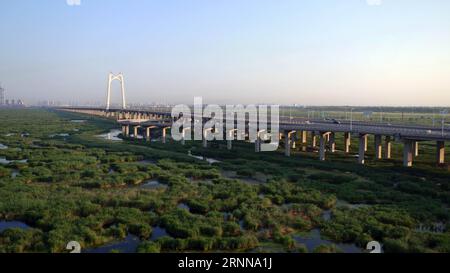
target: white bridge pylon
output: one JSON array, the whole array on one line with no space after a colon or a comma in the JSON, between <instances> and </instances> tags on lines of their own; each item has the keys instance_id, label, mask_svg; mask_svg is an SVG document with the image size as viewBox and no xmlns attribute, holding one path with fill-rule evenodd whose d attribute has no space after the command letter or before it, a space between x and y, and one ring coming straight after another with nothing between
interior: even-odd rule
<instances>
[{"instance_id":1,"label":"white bridge pylon","mask_svg":"<svg viewBox=\"0 0 450 273\"><path fill-rule=\"evenodd\" d=\"M113 73L109 73L108 79L108 83L107 96L106 110L108 110L110 109L111 97L111 88L113 81L117 80L118 81L119 81L121 85L122 103L122 109L126 109L125 89L124 82L124 78L122 73L115 75Z\"/></svg>"}]
</instances>

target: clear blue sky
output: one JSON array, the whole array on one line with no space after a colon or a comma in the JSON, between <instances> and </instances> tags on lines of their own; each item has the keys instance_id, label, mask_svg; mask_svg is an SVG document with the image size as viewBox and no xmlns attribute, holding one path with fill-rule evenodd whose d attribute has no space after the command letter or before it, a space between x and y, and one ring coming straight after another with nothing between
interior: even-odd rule
<instances>
[{"instance_id":1,"label":"clear blue sky","mask_svg":"<svg viewBox=\"0 0 450 273\"><path fill-rule=\"evenodd\" d=\"M292 103L314 105L450 105L450 0L383 0L381 5L368 5L365 0L81 0L81 6L68 6L65 0L1 0L0 5L0 80L7 89L9 97L19 97L29 101L45 99L72 101L103 101L106 95L107 72L112 71L125 73L128 97L131 102L150 102L193 103L193 96L203 96L208 103ZM119 100L118 91L112 98Z\"/></svg>"}]
</instances>

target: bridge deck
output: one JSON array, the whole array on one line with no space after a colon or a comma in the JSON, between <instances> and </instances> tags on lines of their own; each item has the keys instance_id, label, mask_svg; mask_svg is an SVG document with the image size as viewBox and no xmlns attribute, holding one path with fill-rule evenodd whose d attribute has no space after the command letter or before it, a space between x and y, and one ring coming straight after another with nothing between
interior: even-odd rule
<instances>
[{"instance_id":1,"label":"bridge deck","mask_svg":"<svg viewBox=\"0 0 450 273\"><path fill-rule=\"evenodd\" d=\"M307 131L330 132L349 132L355 134L369 134L391 136L402 139L440 141L450 141L450 130L433 127L414 125L407 125L380 123L374 123L354 121L351 126L349 121L340 121L336 122L327 120L310 120L303 118L294 118L280 117L279 126L281 131L291 130L292 131ZM134 120L130 119L119 121L122 125L143 126L171 127L172 120L171 113L164 111L134 110L135 109L111 109L107 112L124 113L123 112L162 116L162 119L154 120ZM106 109L96 108L63 108L66 110L73 110L106 112ZM225 118L222 124L226 124ZM193 120L196 117L192 116Z\"/></svg>"}]
</instances>

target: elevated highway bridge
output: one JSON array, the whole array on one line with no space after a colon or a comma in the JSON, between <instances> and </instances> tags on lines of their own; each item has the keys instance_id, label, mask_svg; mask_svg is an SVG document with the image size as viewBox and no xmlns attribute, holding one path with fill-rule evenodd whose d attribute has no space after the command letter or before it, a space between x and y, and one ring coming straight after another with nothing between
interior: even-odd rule
<instances>
[{"instance_id":1,"label":"elevated highway bridge","mask_svg":"<svg viewBox=\"0 0 450 273\"><path fill-rule=\"evenodd\" d=\"M300 118L279 117L280 139L284 139L284 152L288 157L298 141L305 152L308 146L319 151L319 160L325 160L327 152L335 153L336 149L335 135L339 133L344 135L344 153L350 153L352 136L359 138L358 145L358 163L365 164L368 136L374 136L375 159L391 159L391 145L393 141L403 142L403 165L410 168L413 164L413 159L419 155L419 143L423 141L432 141L436 143L436 164L445 164L445 142L450 140L450 130L441 128L411 125L395 125L384 123L355 122L331 120L315 120ZM170 112L153 110L113 109L106 110L101 108L66 107L57 109L59 110L80 113L116 119L122 127L123 135L137 138L140 133L149 141L151 140L151 130L162 130L162 142L166 143L167 131L179 117L173 118ZM259 153L262 140L267 142L267 134L259 134L255 143L255 151ZM205 123L208 119L192 115L191 121L198 121L202 118ZM226 119L223 120L223 133L233 133L236 129L226 132ZM227 140L227 148L232 150L232 140ZM208 144L205 138L202 142L205 148ZM247 127L245 132L240 132L247 136ZM184 137L181 142L185 144Z\"/></svg>"}]
</instances>

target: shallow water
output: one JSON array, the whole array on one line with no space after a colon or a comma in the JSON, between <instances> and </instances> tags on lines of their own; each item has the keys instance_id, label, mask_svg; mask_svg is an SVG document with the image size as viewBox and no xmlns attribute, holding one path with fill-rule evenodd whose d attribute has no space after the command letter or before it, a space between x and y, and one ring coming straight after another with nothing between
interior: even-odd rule
<instances>
[{"instance_id":1,"label":"shallow water","mask_svg":"<svg viewBox=\"0 0 450 273\"><path fill-rule=\"evenodd\" d=\"M239 223L240 228L243 230L245 230L244 224L244 220L240 220Z\"/></svg>"},{"instance_id":2,"label":"shallow water","mask_svg":"<svg viewBox=\"0 0 450 273\"><path fill-rule=\"evenodd\" d=\"M256 172L252 177L241 177L237 176L233 178L236 179L237 179L247 184L252 185L257 185L262 184L267 182L267 176L261 173Z\"/></svg>"},{"instance_id":3,"label":"shallow water","mask_svg":"<svg viewBox=\"0 0 450 273\"><path fill-rule=\"evenodd\" d=\"M145 182L139 187L142 189L154 189L167 188L167 185L161 184L159 181L155 180L150 180Z\"/></svg>"},{"instance_id":4,"label":"shallow water","mask_svg":"<svg viewBox=\"0 0 450 273\"><path fill-rule=\"evenodd\" d=\"M437 223L428 224L424 224L420 223L418 227L415 229L417 232L424 233L443 233L446 231L446 227L445 223L441 222L437 222Z\"/></svg>"},{"instance_id":5,"label":"shallow water","mask_svg":"<svg viewBox=\"0 0 450 273\"><path fill-rule=\"evenodd\" d=\"M352 204L342 200L338 200L336 204L337 207L346 207L351 209L366 208L371 206L367 204Z\"/></svg>"},{"instance_id":6,"label":"shallow water","mask_svg":"<svg viewBox=\"0 0 450 273\"><path fill-rule=\"evenodd\" d=\"M11 178L16 178L19 174L20 176L20 171L16 169L14 169L11 174Z\"/></svg>"},{"instance_id":7,"label":"shallow water","mask_svg":"<svg viewBox=\"0 0 450 273\"><path fill-rule=\"evenodd\" d=\"M327 211L323 211L322 215L322 219L325 221L330 221L332 217L332 213L331 210L325 210Z\"/></svg>"},{"instance_id":8,"label":"shallow water","mask_svg":"<svg viewBox=\"0 0 450 273\"><path fill-rule=\"evenodd\" d=\"M116 129L114 129L109 132L109 133L98 135L96 136L98 137L106 140L113 141L123 141L122 139L118 137L122 132L123 131Z\"/></svg>"},{"instance_id":9,"label":"shallow water","mask_svg":"<svg viewBox=\"0 0 450 273\"><path fill-rule=\"evenodd\" d=\"M137 248L141 241L140 240L137 236L132 235L128 235L123 241L118 242L114 242L100 247L83 250L81 251L84 253L110 253L114 250L116 250L120 252L121 253L135 253L137 249Z\"/></svg>"},{"instance_id":10,"label":"shallow water","mask_svg":"<svg viewBox=\"0 0 450 273\"><path fill-rule=\"evenodd\" d=\"M8 146L4 145L5 144L0 143L0 150L3 150L8 149Z\"/></svg>"},{"instance_id":11,"label":"shallow water","mask_svg":"<svg viewBox=\"0 0 450 273\"><path fill-rule=\"evenodd\" d=\"M82 250L83 253L110 253L113 251L118 251L121 253L135 253L141 241L137 236L129 234L124 240L117 242L109 243L103 246ZM158 226L154 226L156 227L152 227L152 234L149 240L154 241L162 237L166 236L170 236L165 229Z\"/></svg>"},{"instance_id":12,"label":"shallow water","mask_svg":"<svg viewBox=\"0 0 450 273\"><path fill-rule=\"evenodd\" d=\"M323 245L334 245L339 249L345 253L362 253L363 251L362 249L358 247L354 244L345 244L339 243L341 244L330 242L332 241L322 239L321 234L319 229L313 229L309 234L305 236L301 236L297 235L293 236L294 239L297 243L305 245L309 252L313 252L318 246Z\"/></svg>"},{"instance_id":13,"label":"shallow water","mask_svg":"<svg viewBox=\"0 0 450 273\"><path fill-rule=\"evenodd\" d=\"M210 164L219 163L223 162L222 161L210 158L205 158L205 160Z\"/></svg>"},{"instance_id":14,"label":"shallow water","mask_svg":"<svg viewBox=\"0 0 450 273\"><path fill-rule=\"evenodd\" d=\"M257 185L265 183L256 179L250 178L237 178L241 181L246 184L251 185Z\"/></svg>"},{"instance_id":15,"label":"shallow water","mask_svg":"<svg viewBox=\"0 0 450 273\"><path fill-rule=\"evenodd\" d=\"M186 204L185 203L181 203L179 204L178 204L177 208L182 209L189 211L190 211L190 207Z\"/></svg>"},{"instance_id":16,"label":"shallow water","mask_svg":"<svg viewBox=\"0 0 450 273\"><path fill-rule=\"evenodd\" d=\"M221 171L222 176L227 177L225 178L233 179L237 177L237 172L235 171Z\"/></svg>"},{"instance_id":17,"label":"shallow water","mask_svg":"<svg viewBox=\"0 0 450 273\"><path fill-rule=\"evenodd\" d=\"M72 123L83 123L87 122L87 120L71 120Z\"/></svg>"},{"instance_id":18,"label":"shallow water","mask_svg":"<svg viewBox=\"0 0 450 273\"><path fill-rule=\"evenodd\" d=\"M202 156L198 156L192 155L190 151L188 152L188 156L204 161L208 162L210 164L219 163L223 162L222 161L211 158L206 157Z\"/></svg>"},{"instance_id":19,"label":"shallow water","mask_svg":"<svg viewBox=\"0 0 450 273\"><path fill-rule=\"evenodd\" d=\"M252 177L242 177L238 175L236 171L223 171L221 172L222 176L223 176L230 179L234 179L239 180L244 183L251 185L259 185L267 182L267 176L261 173L257 173Z\"/></svg>"},{"instance_id":20,"label":"shallow water","mask_svg":"<svg viewBox=\"0 0 450 273\"><path fill-rule=\"evenodd\" d=\"M16 228L23 229L29 229L30 227L26 224L22 222L18 221L0 221L0 233L4 231L4 230Z\"/></svg>"},{"instance_id":21,"label":"shallow water","mask_svg":"<svg viewBox=\"0 0 450 273\"><path fill-rule=\"evenodd\" d=\"M195 181L195 183L209 185L214 185L213 181L208 179L206 180L199 180Z\"/></svg>"},{"instance_id":22,"label":"shallow water","mask_svg":"<svg viewBox=\"0 0 450 273\"><path fill-rule=\"evenodd\" d=\"M150 241L154 241L160 238L165 236L169 236L169 235L165 229L157 226L156 227L152 227L152 234L150 238Z\"/></svg>"},{"instance_id":23,"label":"shallow water","mask_svg":"<svg viewBox=\"0 0 450 273\"><path fill-rule=\"evenodd\" d=\"M224 212L223 215L224 220L227 221L232 217L232 213L228 212Z\"/></svg>"},{"instance_id":24,"label":"shallow water","mask_svg":"<svg viewBox=\"0 0 450 273\"><path fill-rule=\"evenodd\" d=\"M0 164L2 164L6 165L10 163L27 163L28 161L27 159L21 160L8 160L4 157L0 157Z\"/></svg>"},{"instance_id":25,"label":"shallow water","mask_svg":"<svg viewBox=\"0 0 450 273\"><path fill-rule=\"evenodd\" d=\"M193 158L195 158L200 160L204 160L204 157L202 156L198 156L192 155L189 151L188 156L189 156Z\"/></svg>"},{"instance_id":26,"label":"shallow water","mask_svg":"<svg viewBox=\"0 0 450 273\"><path fill-rule=\"evenodd\" d=\"M153 160L140 160L142 161L138 161L137 163L143 165L153 165L157 164L157 162Z\"/></svg>"},{"instance_id":27,"label":"shallow water","mask_svg":"<svg viewBox=\"0 0 450 273\"><path fill-rule=\"evenodd\" d=\"M71 135L67 133L59 133L57 134L53 134L49 135L50 138L61 137L68 137Z\"/></svg>"}]
</instances>

